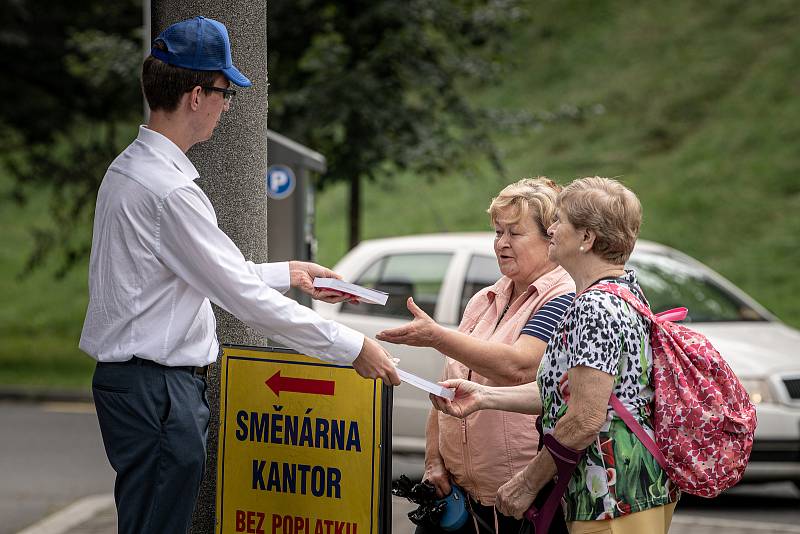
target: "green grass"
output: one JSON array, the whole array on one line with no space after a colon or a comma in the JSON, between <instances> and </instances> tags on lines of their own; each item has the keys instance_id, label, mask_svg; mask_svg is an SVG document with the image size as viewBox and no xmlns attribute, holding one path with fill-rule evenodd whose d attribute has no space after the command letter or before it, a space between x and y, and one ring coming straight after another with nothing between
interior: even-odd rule
<instances>
[{"instance_id":1,"label":"green grass","mask_svg":"<svg viewBox=\"0 0 800 534\"><path fill-rule=\"evenodd\" d=\"M24 384L67 387L88 387L94 362L78 349L78 342L87 300L85 264L73 270L61 281L53 277L54 266L49 264L29 277L19 278L32 245L30 227L47 225L47 204L43 195L34 196L31 202L24 207L7 200L7 192L10 185L7 177L0 177L0 242L0 293L3 297L0 306L0 384Z\"/></svg>"},{"instance_id":2,"label":"green grass","mask_svg":"<svg viewBox=\"0 0 800 534\"><path fill-rule=\"evenodd\" d=\"M449 175L433 183L404 176L394 184L376 183L365 187L364 238L410 233L482 229L488 227L484 210L495 193L510 180L543 173L563 183L588 174L618 177L636 191L644 204L643 237L671 245L701 259L746 290L788 323L800 327L800 277L800 154L794 140L800 138L800 35L795 31L800 18L794 2L746 3L737 1L644 3L587 1L538 3L532 21L519 27L511 55L515 64L501 77L502 83L479 93L478 101L487 107L542 113L569 105L602 110L578 120L546 123L540 128L496 133L495 138L504 155L506 176L499 176L486 166L474 166L470 175ZM346 190L341 186L322 192L317 203L320 261L333 264L344 252Z\"/></svg>"},{"instance_id":3,"label":"green grass","mask_svg":"<svg viewBox=\"0 0 800 534\"><path fill-rule=\"evenodd\" d=\"M618 177L638 193L644 205L643 236L681 249L721 272L790 324L800 328L800 154L796 140L800 138L800 39L800 11L793 0L764 2L720 1L633 2L590 0L536 2L531 20L519 25L510 44L512 62L493 87L472 90L478 104L509 112L556 113L568 104L592 111L574 119L545 121L540 128L500 128L492 133L506 165L502 176L477 158L465 172L434 180L408 175L365 185L363 238L417 233L489 229L485 210L491 198L507 183L520 177L544 174L564 183L577 177L593 174ZM0 383L82 386L89 383L91 361L76 348L86 304L85 265L56 283L47 268L24 281L15 279L31 243L26 226L46 220L46 205L39 199L24 210L7 203L0 204L0 336ZM339 184L318 195L317 224L320 262L331 266L346 252L346 189ZM8 186L0 176L0 191Z\"/></svg>"}]
</instances>

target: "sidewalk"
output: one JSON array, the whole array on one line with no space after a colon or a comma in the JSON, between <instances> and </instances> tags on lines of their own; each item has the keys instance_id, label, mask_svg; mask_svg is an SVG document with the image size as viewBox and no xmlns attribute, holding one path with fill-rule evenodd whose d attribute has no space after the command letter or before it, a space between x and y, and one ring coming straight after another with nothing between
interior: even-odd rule
<instances>
[{"instance_id":1,"label":"sidewalk","mask_svg":"<svg viewBox=\"0 0 800 534\"><path fill-rule=\"evenodd\" d=\"M68 530L65 534L116 534L116 520L117 518L115 508L113 504L101 511L90 520L72 529Z\"/></svg>"},{"instance_id":2,"label":"sidewalk","mask_svg":"<svg viewBox=\"0 0 800 534\"><path fill-rule=\"evenodd\" d=\"M90 388L82 389L62 389L46 387L28 386L0 385L0 401L21 402L86 402L93 403L92 393Z\"/></svg>"},{"instance_id":3,"label":"sidewalk","mask_svg":"<svg viewBox=\"0 0 800 534\"><path fill-rule=\"evenodd\" d=\"M670 534L800 534L800 526L787 524L721 519L683 513L679 511L671 525ZM25 530L18 534L116 534L116 515L113 503L109 496L104 496L107 502L89 518L77 524L69 525L63 523L59 526L55 524L45 528L35 526ZM394 498L393 503L393 534L413 534L413 526L405 516L412 507L407 501ZM68 518L64 517L63 521L68 522Z\"/></svg>"},{"instance_id":4,"label":"sidewalk","mask_svg":"<svg viewBox=\"0 0 800 534\"><path fill-rule=\"evenodd\" d=\"M749 513L739 514L740 519L722 519L709 517L701 508L689 507L683 511L678 505L678 512L672 523L671 534L800 534L800 525L787 522L778 524L775 519L788 521L786 514L781 517L770 515L769 508L760 511L744 503L745 509L752 509L755 514L752 521ZM19 534L116 534L116 516L112 495L108 493L83 498L64 509L19 532ZM0 388L0 399L28 402L46 401L78 402L91 402L91 392L59 391L48 389L17 388L5 386ZM412 534L414 530L406 515L411 508L410 503L396 498L393 502L393 534ZM774 496L780 497L785 488L764 496L761 502L766 502ZM401 472L409 472L410 465L394 466ZM794 487L790 486L792 499L800 496ZM742 503L749 502L740 498L737 502Z\"/></svg>"}]
</instances>

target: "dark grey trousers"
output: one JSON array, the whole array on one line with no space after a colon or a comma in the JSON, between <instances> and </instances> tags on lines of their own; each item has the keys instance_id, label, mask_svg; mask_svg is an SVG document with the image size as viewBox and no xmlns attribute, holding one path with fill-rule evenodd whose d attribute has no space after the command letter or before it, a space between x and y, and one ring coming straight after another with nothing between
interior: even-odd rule
<instances>
[{"instance_id":1,"label":"dark grey trousers","mask_svg":"<svg viewBox=\"0 0 800 534\"><path fill-rule=\"evenodd\" d=\"M108 460L116 473L115 494L119 534L144 534L185 533L189 528L205 465L207 432L209 417L205 380L182 368L170 368L136 359L123 363L97 363L92 386L98 419Z\"/></svg>"}]
</instances>

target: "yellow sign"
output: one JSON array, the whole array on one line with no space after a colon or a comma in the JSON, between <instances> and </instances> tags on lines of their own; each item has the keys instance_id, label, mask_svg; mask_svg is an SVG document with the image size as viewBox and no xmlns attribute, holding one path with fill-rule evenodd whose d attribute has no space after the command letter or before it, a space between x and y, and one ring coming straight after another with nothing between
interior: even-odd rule
<instances>
[{"instance_id":1,"label":"yellow sign","mask_svg":"<svg viewBox=\"0 0 800 534\"><path fill-rule=\"evenodd\" d=\"M351 367L335 365L282 349L275 351L268 349L224 347L221 365L220 388L220 419L217 492L217 533L280 534L376 534L380 533L381 479L382 389L380 382L362 379Z\"/></svg>"}]
</instances>

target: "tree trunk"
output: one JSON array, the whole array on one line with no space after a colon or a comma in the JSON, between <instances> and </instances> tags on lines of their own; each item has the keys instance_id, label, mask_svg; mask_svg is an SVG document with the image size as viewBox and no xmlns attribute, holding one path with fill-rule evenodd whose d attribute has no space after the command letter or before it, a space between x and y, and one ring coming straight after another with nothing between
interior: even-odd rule
<instances>
[{"instance_id":1,"label":"tree trunk","mask_svg":"<svg viewBox=\"0 0 800 534\"><path fill-rule=\"evenodd\" d=\"M359 244L361 236L360 232L361 220L361 181L360 177L353 177L350 182L349 215L349 231L348 235L349 241L349 249L352 249Z\"/></svg>"},{"instance_id":2,"label":"tree trunk","mask_svg":"<svg viewBox=\"0 0 800 534\"><path fill-rule=\"evenodd\" d=\"M267 260L266 215L267 85L266 0L229 0L222 2L207 0L151 0L151 29L153 38L170 24L199 14L219 21L227 26L232 44L233 63L254 83L251 88L237 88L238 93L228 112L224 113L212 139L191 149L188 154L200 174L198 183L210 199L216 210L219 226L236 244L247 259L259 263ZM191 533L214 534L215 518L220 385L218 364L209 371L208 394L211 413L208 436L208 450L205 474L195 510ZM266 345L265 338L216 306L217 336L220 342L251 345Z\"/></svg>"}]
</instances>

